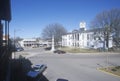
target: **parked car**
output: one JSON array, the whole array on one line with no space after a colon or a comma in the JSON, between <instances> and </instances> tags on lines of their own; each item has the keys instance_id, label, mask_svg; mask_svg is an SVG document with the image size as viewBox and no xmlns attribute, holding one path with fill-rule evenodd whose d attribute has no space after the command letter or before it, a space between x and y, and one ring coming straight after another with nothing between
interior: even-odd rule
<instances>
[{"instance_id":1,"label":"parked car","mask_svg":"<svg viewBox=\"0 0 120 81\"><path fill-rule=\"evenodd\" d=\"M15 47L17 48L12 48L12 51L17 51L17 52L25 50L21 47Z\"/></svg>"},{"instance_id":2,"label":"parked car","mask_svg":"<svg viewBox=\"0 0 120 81\"><path fill-rule=\"evenodd\" d=\"M43 47L43 44L39 44L39 47Z\"/></svg>"},{"instance_id":3,"label":"parked car","mask_svg":"<svg viewBox=\"0 0 120 81\"><path fill-rule=\"evenodd\" d=\"M47 66L43 64L38 64L40 65L34 65L33 68L34 71L39 71L43 69L44 69L43 72L47 67Z\"/></svg>"},{"instance_id":4,"label":"parked car","mask_svg":"<svg viewBox=\"0 0 120 81\"><path fill-rule=\"evenodd\" d=\"M45 50L51 50L51 47L46 47Z\"/></svg>"},{"instance_id":5,"label":"parked car","mask_svg":"<svg viewBox=\"0 0 120 81\"><path fill-rule=\"evenodd\" d=\"M16 47L16 51L21 51L25 50L21 47L17 48Z\"/></svg>"},{"instance_id":6,"label":"parked car","mask_svg":"<svg viewBox=\"0 0 120 81\"><path fill-rule=\"evenodd\" d=\"M60 50L55 50L54 53L63 54L67 52Z\"/></svg>"},{"instance_id":7,"label":"parked car","mask_svg":"<svg viewBox=\"0 0 120 81\"><path fill-rule=\"evenodd\" d=\"M39 81L40 77L40 76L47 68L48 67L44 64L37 64L39 65L34 65L32 69L33 70L31 70L27 73L27 77L28 81Z\"/></svg>"}]
</instances>

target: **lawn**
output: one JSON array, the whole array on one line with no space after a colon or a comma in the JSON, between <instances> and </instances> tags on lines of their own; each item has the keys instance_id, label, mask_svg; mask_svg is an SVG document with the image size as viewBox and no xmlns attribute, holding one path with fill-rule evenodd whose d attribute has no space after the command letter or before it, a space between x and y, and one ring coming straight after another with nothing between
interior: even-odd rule
<instances>
[{"instance_id":1,"label":"lawn","mask_svg":"<svg viewBox=\"0 0 120 81\"><path fill-rule=\"evenodd\" d=\"M70 53L97 53L99 51L94 49L90 49L78 48L71 48L67 47L63 47L59 49Z\"/></svg>"},{"instance_id":2,"label":"lawn","mask_svg":"<svg viewBox=\"0 0 120 81\"><path fill-rule=\"evenodd\" d=\"M119 76L120 76L120 66L113 66L113 67L101 68L99 68L99 70L112 74Z\"/></svg>"},{"instance_id":3,"label":"lawn","mask_svg":"<svg viewBox=\"0 0 120 81\"><path fill-rule=\"evenodd\" d=\"M58 49L61 50L65 51L69 53L92 53L105 52L118 53L120 53L120 49L116 50L112 50L108 49L110 50L99 49L85 48L81 48L75 47L77 48L73 47L62 47Z\"/></svg>"}]
</instances>

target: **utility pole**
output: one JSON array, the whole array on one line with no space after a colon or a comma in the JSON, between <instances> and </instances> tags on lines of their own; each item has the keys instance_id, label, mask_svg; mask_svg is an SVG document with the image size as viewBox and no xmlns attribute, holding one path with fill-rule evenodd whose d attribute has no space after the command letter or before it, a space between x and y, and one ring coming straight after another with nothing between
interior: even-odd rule
<instances>
[{"instance_id":1,"label":"utility pole","mask_svg":"<svg viewBox=\"0 0 120 81\"><path fill-rule=\"evenodd\" d=\"M14 43L13 41L14 47L14 53L12 54L12 58L15 59L15 52L16 54L15 49L15 41L16 35L15 37L16 30L14 28Z\"/></svg>"}]
</instances>

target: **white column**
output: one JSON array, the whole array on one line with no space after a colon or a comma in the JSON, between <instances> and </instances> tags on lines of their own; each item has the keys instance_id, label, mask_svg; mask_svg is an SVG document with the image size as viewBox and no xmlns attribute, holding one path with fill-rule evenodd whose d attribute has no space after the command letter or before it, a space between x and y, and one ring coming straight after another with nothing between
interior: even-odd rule
<instances>
[{"instance_id":1,"label":"white column","mask_svg":"<svg viewBox=\"0 0 120 81\"><path fill-rule=\"evenodd\" d=\"M52 46L51 51L54 51L55 50L54 45L54 34L52 37Z\"/></svg>"}]
</instances>

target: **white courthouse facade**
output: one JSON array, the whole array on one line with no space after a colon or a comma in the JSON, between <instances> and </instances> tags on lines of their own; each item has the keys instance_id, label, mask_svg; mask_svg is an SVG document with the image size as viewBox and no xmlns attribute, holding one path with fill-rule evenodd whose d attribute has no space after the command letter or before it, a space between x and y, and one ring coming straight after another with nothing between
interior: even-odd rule
<instances>
[{"instance_id":1,"label":"white courthouse facade","mask_svg":"<svg viewBox=\"0 0 120 81\"><path fill-rule=\"evenodd\" d=\"M68 34L62 36L62 46L71 47L86 48L95 48L93 49L102 48L106 48L105 43L107 42L104 41L104 37L102 35L102 30L98 28L99 29L94 29L86 30L85 26L82 26L81 28L81 25L79 30L74 30L70 33L66 33ZM113 38L109 39L109 47L112 47L113 43L112 44L112 39ZM98 34L96 34L97 32ZM98 36L99 35L99 38Z\"/></svg>"}]
</instances>

